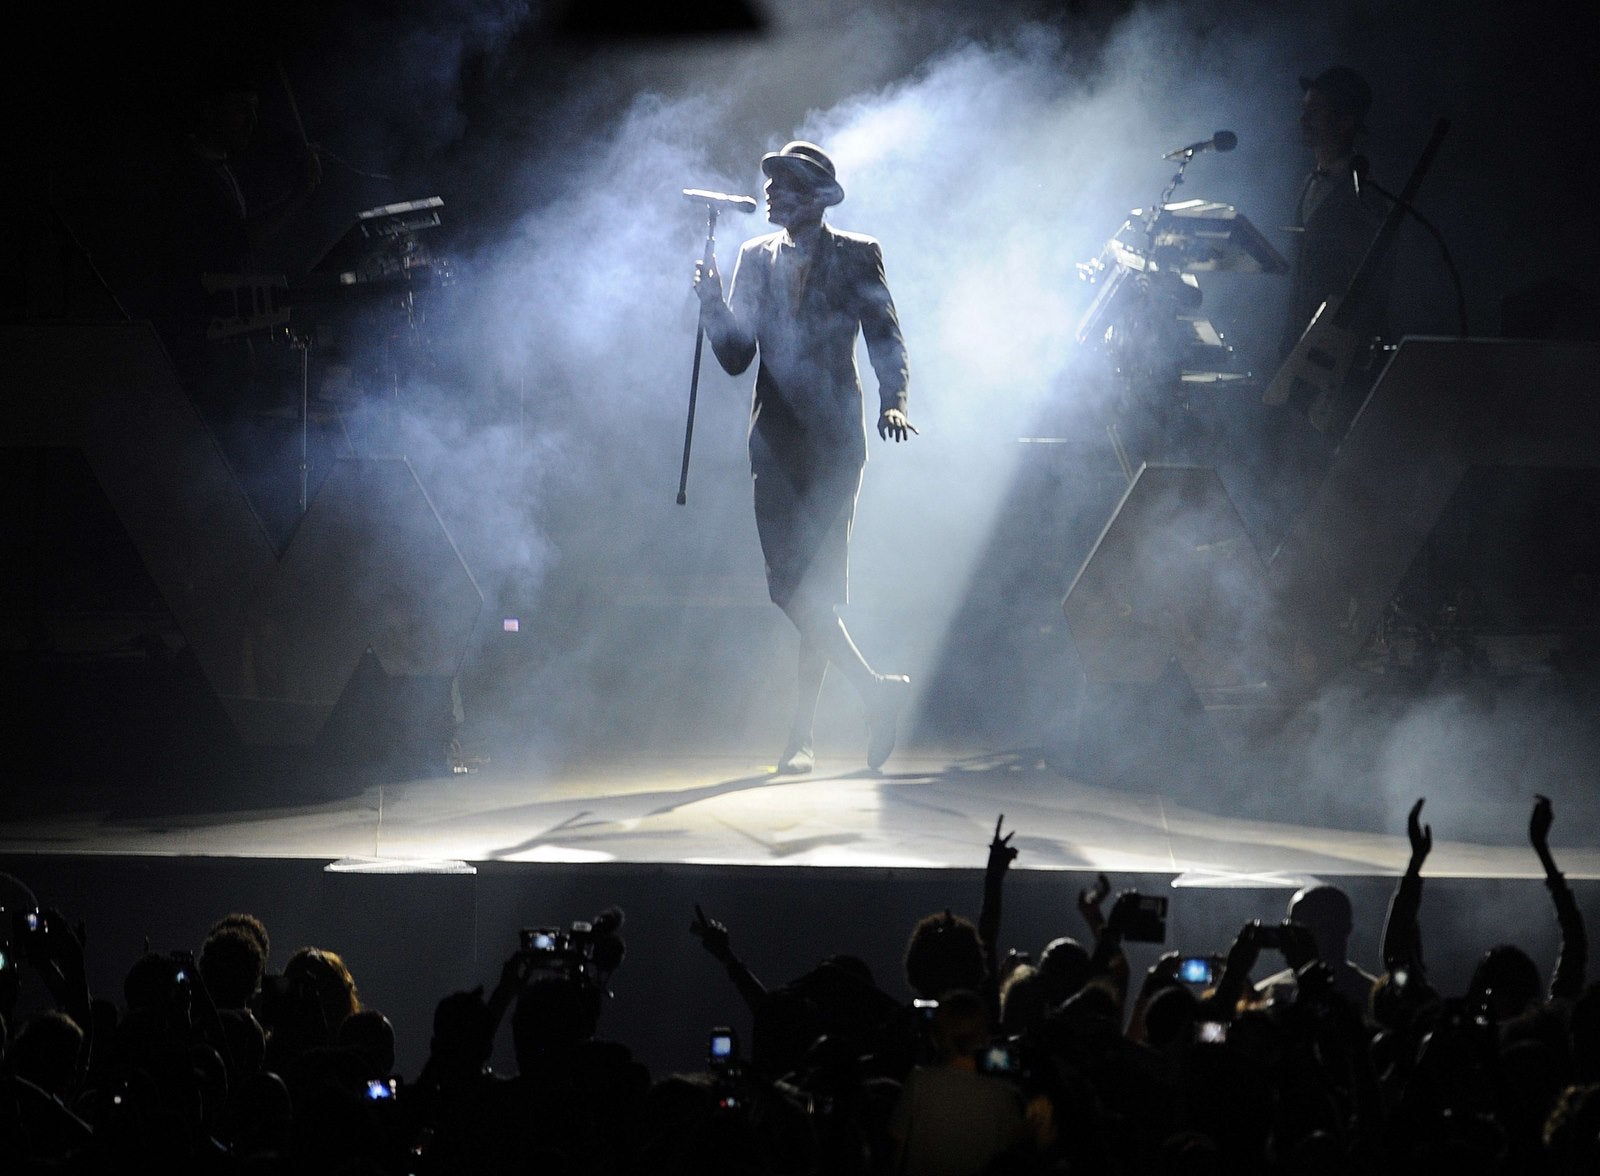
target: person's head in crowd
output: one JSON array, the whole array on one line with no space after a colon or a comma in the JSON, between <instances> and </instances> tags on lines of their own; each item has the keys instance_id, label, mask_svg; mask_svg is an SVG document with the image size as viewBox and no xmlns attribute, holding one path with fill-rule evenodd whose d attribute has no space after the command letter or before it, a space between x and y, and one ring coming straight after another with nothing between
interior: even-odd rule
<instances>
[{"instance_id":1,"label":"person's head in crowd","mask_svg":"<svg viewBox=\"0 0 1600 1176\"><path fill-rule=\"evenodd\" d=\"M302 987L314 996L330 1041L345 1018L361 1009L355 981L343 959L336 952L305 946L293 954L284 968L284 979L292 988Z\"/></svg>"},{"instance_id":2,"label":"person's head in crowd","mask_svg":"<svg viewBox=\"0 0 1600 1176\"><path fill-rule=\"evenodd\" d=\"M377 1010L363 1009L348 1016L338 1027L335 1040L338 1048L352 1053L361 1059L365 1075L369 1079L383 1078L393 1073L395 1064L395 1036L392 1024L386 1016Z\"/></svg>"},{"instance_id":3,"label":"person's head in crowd","mask_svg":"<svg viewBox=\"0 0 1600 1176\"><path fill-rule=\"evenodd\" d=\"M1120 1032L1121 1015L1117 997L1103 982L1097 981L1085 985L1053 1011L1052 1018L1055 1023L1073 1033L1097 1036Z\"/></svg>"},{"instance_id":4,"label":"person's head in crowd","mask_svg":"<svg viewBox=\"0 0 1600 1176\"><path fill-rule=\"evenodd\" d=\"M1503 1024L1525 1012L1539 1001L1541 983L1538 968L1526 953L1513 945L1502 944L1489 949L1480 959L1476 966L1469 985L1469 999L1475 1008L1488 1008L1497 1024Z\"/></svg>"},{"instance_id":5,"label":"person's head in crowd","mask_svg":"<svg viewBox=\"0 0 1600 1176\"><path fill-rule=\"evenodd\" d=\"M445 1085L469 1079L482 1073L493 1052L494 1019L485 1001L482 986L470 991L459 991L442 998L435 1007L430 1044L429 1067L434 1076Z\"/></svg>"},{"instance_id":6,"label":"person's head in crowd","mask_svg":"<svg viewBox=\"0 0 1600 1176\"><path fill-rule=\"evenodd\" d=\"M1042 1023L1049 1008L1043 978L1038 968L1030 964L1020 964L1012 970L1002 983L999 996L1001 1029L1009 1037L1029 1032Z\"/></svg>"},{"instance_id":7,"label":"person's head in crowd","mask_svg":"<svg viewBox=\"0 0 1600 1176\"><path fill-rule=\"evenodd\" d=\"M1052 1007L1058 1006L1080 990L1089 978L1091 957L1088 951L1071 937L1061 937L1051 941L1041 955L1038 966L1043 980L1046 1001Z\"/></svg>"},{"instance_id":8,"label":"person's head in crowd","mask_svg":"<svg viewBox=\"0 0 1600 1176\"><path fill-rule=\"evenodd\" d=\"M953 989L979 989L987 972L983 947L975 925L970 920L947 911L922 918L914 927L905 953L904 968L907 982L920 999L939 999L942 992Z\"/></svg>"},{"instance_id":9,"label":"person's head in crowd","mask_svg":"<svg viewBox=\"0 0 1600 1176\"><path fill-rule=\"evenodd\" d=\"M820 1032L865 1041L889 1013L894 1003L876 984L873 974L865 961L854 955L834 954L826 957L819 965L788 984L786 988L811 1003L816 1011Z\"/></svg>"},{"instance_id":10,"label":"person's head in crowd","mask_svg":"<svg viewBox=\"0 0 1600 1176\"><path fill-rule=\"evenodd\" d=\"M202 945L197 965L217 1008L235 1009L246 1007L259 988L265 969L266 957L257 939L241 928L230 926L210 933Z\"/></svg>"},{"instance_id":11,"label":"person's head in crowd","mask_svg":"<svg viewBox=\"0 0 1600 1176\"><path fill-rule=\"evenodd\" d=\"M69 1101L76 1083L79 1059L84 1040L83 1031L70 1016L63 1012L53 1010L33 1014L22 1022L9 1052L10 1072L63 1101Z\"/></svg>"},{"instance_id":12,"label":"person's head in crowd","mask_svg":"<svg viewBox=\"0 0 1600 1176\"><path fill-rule=\"evenodd\" d=\"M1347 959L1349 938L1353 928L1353 910L1347 894L1336 886L1321 884L1298 890L1290 899L1286 917L1308 928L1316 942L1319 958L1331 964L1341 964Z\"/></svg>"},{"instance_id":13,"label":"person's head in crowd","mask_svg":"<svg viewBox=\"0 0 1600 1176\"><path fill-rule=\"evenodd\" d=\"M520 1074L530 1074L542 1069L552 1061L564 1060L593 1038L598 1026L599 994L590 983L564 973L552 972L533 978L517 997L512 1020L513 1043Z\"/></svg>"},{"instance_id":14,"label":"person's head in crowd","mask_svg":"<svg viewBox=\"0 0 1600 1176\"><path fill-rule=\"evenodd\" d=\"M1180 985L1171 985L1158 992L1151 1000L1145 1011L1145 1040L1151 1047L1162 1050L1181 1045L1193 1040L1200 1015L1199 999L1189 989Z\"/></svg>"},{"instance_id":15,"label":"person's head in crowd","mask_svg":"<svg viewBox=\"0 0 1600 1176\"><path fill-rule=\"evenodd\" d=\"M171 955L151 952L146 954L134 963L125 977L123 989L125 1006L130 1013L138 1013L170 1025L187 1026L191 1020L193 993L192 980L188 975L186 966Z\"/></svg>"},{"instance_id":16,"label":"person's head in crowd","mask_svg":"<svg viewBox=\"0 0 1600 1176\"><path fill-rule=\"evenodd\" d=\"M947 991L939 997L939 1003L933 1019L933 1040L941 1060L946 1063L957 1063L971 1060L991 1042L992 1034L989 1012L982 998L972 990L959 989Z\"/></svg>"},{"instance_id":17,"label":"person's head in crowd","mask_svg":"<svg viewBox=\"0 0 1600 1176\"><path fill-rule=\"evenodd\" d=\"M242 912L235 912L227 915L217 921L208 931L208 937L227 930L236 930L248 936L258 947L264 965L270 960L271 948L270 936L265 925L261 919L253 914Z\"/></svg>"}]
</instances>

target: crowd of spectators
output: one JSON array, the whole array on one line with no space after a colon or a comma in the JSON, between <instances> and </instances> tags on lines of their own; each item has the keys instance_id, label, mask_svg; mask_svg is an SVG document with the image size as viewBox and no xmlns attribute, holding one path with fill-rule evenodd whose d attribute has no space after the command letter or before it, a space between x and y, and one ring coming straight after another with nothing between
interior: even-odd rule
<instances>
[{"instance_id":1,"label":"crowd of spectators","mask_svg":"<svg viewBox=\"0 0 1600 1176\"><path fill-rule=\"evenodd\" d=\"M195 953L147 953L128 969L120 1001L88 991L82 933L59 911L13 899L0 974L0 1159L6 1172L473 1174L568 1172L648 1176L705 1173L866 1176L1032 1176L1046 1173L1479 1174L1600 1173L1600 985L1586 987L1584 921L1548 847L1552 805L1539 797L1528 826L1563 936L1549 985L1529 955L1506 943L1485 950L1465 992L1441 993L1431 983L1422 950L1422 869L1433 844L1418 801L1407 820L1412 857L1390 903L1377 976L1347 959L1353 912L1342 890L1320 885L1296 893L1283 920L1247 922L1224 955L1189 959L1167 952L1141 977L1131 976L1123 941L1160 939L1165 903L1130 891L1114 896L1104 874L1079 895L1083 939L1061 936L1038 953L1000 952L1003 884L1016 852L997 821L978 922L942 910L912 928L904 957L905 1000L880 985L860 958L828 954L802 976L770 988L735 951L729 929L697 908L689 926L749 1010L750 1042L715 1030L704 1068L656 1076L602 1030L609 978L625 957L620 909L565 929L527 929L493 989L450 993L437 1003L427 1063L414 1077L396 1074L394 1029L381 1012L363 1006L352 972L334 950L302 947L270 974L268 928L248 913L218 920ZM14 1022L20 969L35 969L57 1005ZM508 1011L517 1072L497 1075L488 1064ZM1264 958L1286 966L1256 981Z\"/></svg>"}]
</instances>

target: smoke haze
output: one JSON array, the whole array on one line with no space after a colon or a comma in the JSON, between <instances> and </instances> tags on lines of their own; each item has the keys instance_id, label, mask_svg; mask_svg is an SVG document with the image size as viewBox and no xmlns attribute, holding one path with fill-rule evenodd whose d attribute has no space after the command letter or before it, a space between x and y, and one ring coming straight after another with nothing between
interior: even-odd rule
<instances>
[{"instance_id":1,"label":"smoke haze","mask_svg":"<svg viewBox=\"0 0 1600 1176\"><path fill-rule=\"evenodd\" d=\"M555 5L457 0L456 4L341 8L292 69L310 135L335 151L310 238L333 239L361 207L442 194L453 286L428 304L429 365L408 375L364 438L410 458L488 598L482 642L464 670L468 722L483 742L556 757L586 749L645 754L666 743L722 749L777 748L791 703L793 635L765 597L744 453L750 381L702 366L687 509L673 504L696 323L689 277L705 241L705 216L678 196L684 186L760 195L759 156L793 137L817 140L834 156L847 196L829 221L881 240L912 363L910 414L922 434L903 447L873 441L853 544L851 627L876 667L956 689L964 727L1015 745L1053 742L1074 701L1072 651L1060 628L1059 600L1116 498L1118 470L1105 435L1106 391L1073 336L1090 291L1077 275L1134 208L1155 201L1173 175L1162 153L1228 128L1239 149L1196 156L1177 194L1234 204L1287 256L1286 222L1307 163L1298 132L1299 77L1341 60L1364 70L1379 96L1366 153L1395 188L1439 114L1463 112L1423 198L1458 254L1476 324L1487 329L1509 284L1538 277L1526 255L1505 263L1522 211L1504 215L1508 169L1480 169L1521 134L1474 75L1496 51L1513 64L1539 30L1512 36L1483 13L1440 27L1429 6L1288 6L1247 1L1094 6L859 3L831 0L768 6L764 35L578 43L559 35ZM1523 761L1528 725L1570 729L1521 696L1473 710L1454 695L1396 709L1333 692L1302 716L1291 775L1317 795L1355 773L1382 784L1387 821L1417 794L1458 786L1469 761L1528 787L1559 785L1562 769ZM1205 311L1255 371L1271 364L1282 323L1283 278L1202 274ZM1014 500L1034 436L1054 438L1068 532L995 543L1024 507ZM1454 309L1433 244L1406 238L1406 330L1452 330ZM1256 520L1264 454L1246 422L1219 473L1247 522ZM818 731L823 746L854 758L861 735L854 702L831 676ZM1050 666L971 654L975 594L995 625ZM716 245L727 276L740 240L768 230L757 217L721 216ZM920 734L934 745L952 736L930 721ZM876 387L862 355L868 405Z\"/></svg>"}]
</instances>

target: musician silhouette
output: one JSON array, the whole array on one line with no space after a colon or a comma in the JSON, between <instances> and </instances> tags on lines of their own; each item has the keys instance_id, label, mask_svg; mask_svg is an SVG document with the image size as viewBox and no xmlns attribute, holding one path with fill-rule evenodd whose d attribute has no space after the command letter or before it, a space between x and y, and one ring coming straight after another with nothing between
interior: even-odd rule
<instances>
[{"instance_id":1,"label":"musician silhouette","mask_svg":"<svg viewBox=\"0 0 1600 1176\"><path fill-rule=\"evenodd\" d=\"M1321 482L1344 431L1371 382L1373 365L1363 360L1352 343L1349 369L1321 373L1320 381L1303 381L1296 377L1310 366L1297 349L1319 311L1333 319L1332 306L1345 296L1383 226L1386 210L1376 190L1360 186L1363 163L1355 148L1372 103L1372 90L1363 77L1349 67L1333 66L1312 78L1301 78L1302 99L1299 118L1302 142L1313 152L1313 166L1302 185L1293 217L1296 229L1289 302L1280 351L1280 367L1264 398L1271 408L1263 424L1263 440L1271 462L1257 476L1263 479L1257 501L1268 551L1287 532ZM1384 335L1392 268L1381 259L1342 320L1351 340L1371 340Z\"/></svg>"},{"instance_id":2,"label":"musician silhouette","mask_svg":"<svg viewBox=\"0 0 1600 1176\"><path fill-rule=\"evenodd\" d=\"M1332 66L1313 78L1301 78L1302 100L1299 120L1303 144L1312 150L1314 163L1301 188L1293 223L1297 229L1288 312L1279 360L1287 357L1324 301L1343 296L1382 224L1386 209L1374 189L1362 190L1358 172L1363 163L1355 148L1372 103L1372 89L1360 74L1346 66ZM1352 330L1364 337L1383 336L1391 274L1386 265L1373 281L1352 321Z\"/></svg>"}]
</instances>

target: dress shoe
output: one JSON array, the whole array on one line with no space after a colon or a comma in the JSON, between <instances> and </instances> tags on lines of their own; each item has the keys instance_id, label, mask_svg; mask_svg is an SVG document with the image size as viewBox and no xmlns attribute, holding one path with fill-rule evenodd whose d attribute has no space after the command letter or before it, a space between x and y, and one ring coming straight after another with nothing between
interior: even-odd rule
<instances>
[{"instance_id":1,"label":"dress shoe","mask_svg":"<svg viewBox=\"0 0 1600 1176\"><path fill-rule=\"evenodd\" d=\"M899 716L909 695L910 679L903 675L880 675L867 705L867 719L869 730L869 740L867 758L868 767L874 771L879 770L893 752L897 740Z\"/></svg>"},{"instance_id":2,"label":"dress shoe","mask_svg":"<svg viewBox=\"0 0 1600 1176\"><path fill-rule=\"evenodd\" d=\"M799 740L791 738L778 760L775 773L784 775L795 774L806 774L814 771L815 759L811 739Z\"/></svg>"}]
</instances>

